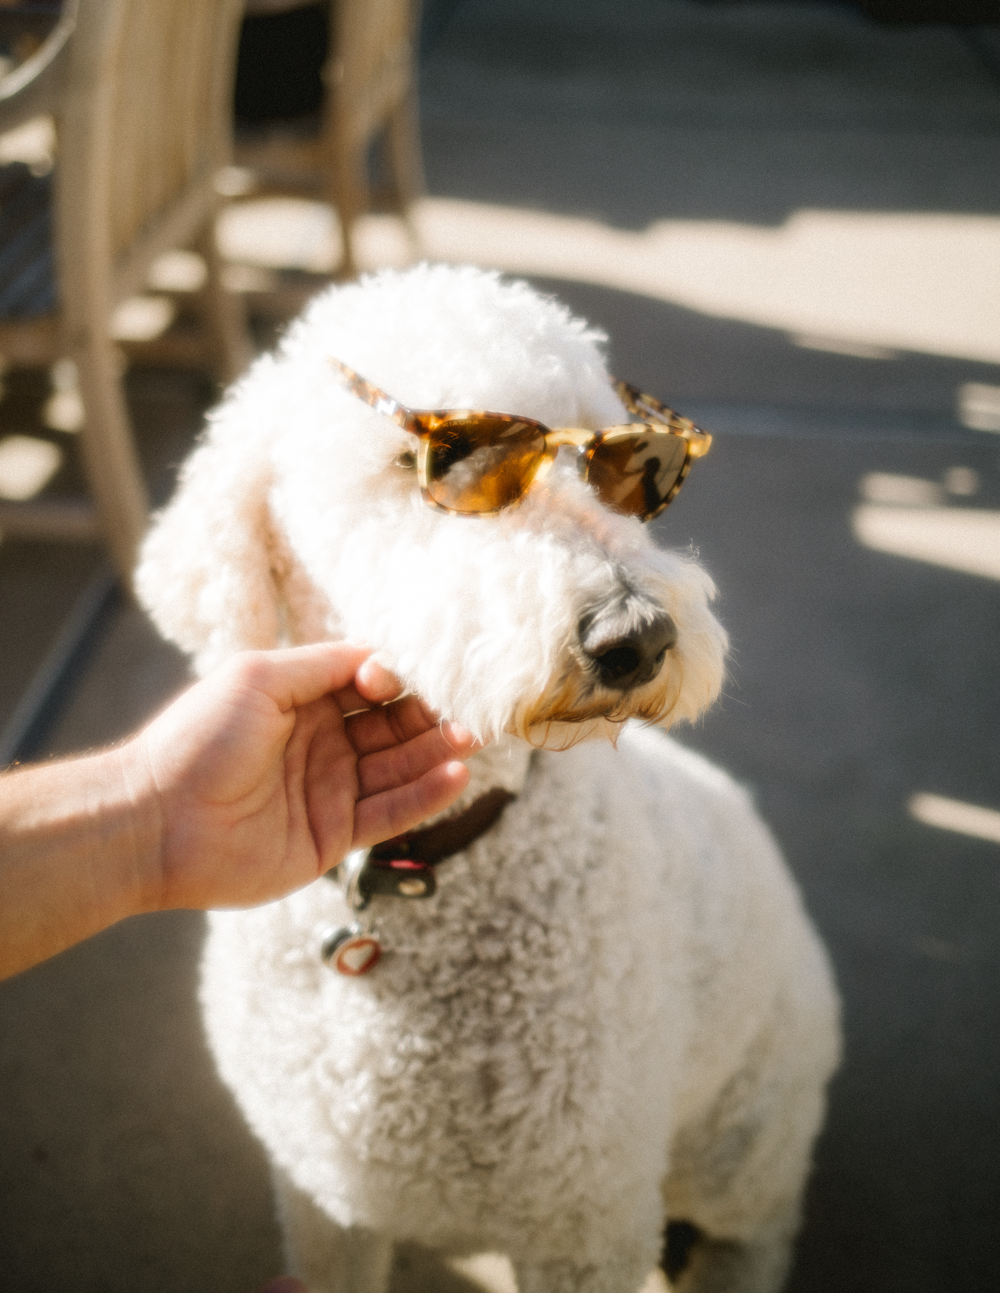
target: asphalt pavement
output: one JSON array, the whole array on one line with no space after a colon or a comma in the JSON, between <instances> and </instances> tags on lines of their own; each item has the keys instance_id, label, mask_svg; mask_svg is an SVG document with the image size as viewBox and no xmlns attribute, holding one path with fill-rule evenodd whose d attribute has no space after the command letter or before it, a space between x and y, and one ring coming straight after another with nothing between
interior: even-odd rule
<instances>
[{"instance_id":1,"label":"asphalt pavement","mask_svg":"<svg viewBox=\"0 0 1000 1293\"><path fill-rule=\"evenodd\" d=\"M995 236L1000 209L1000 39L996 29L877 25L850 7L818 4L695 4L685 0L465 1L454 7L424 58L423 132L431 197L572 218L575 228L639 234L659 224L697 253L703 238L747 238L794 258L804 213L820 212L835 235L820 250L834 268L827 288L794 269L759 319L737 268L678 299L614 282L613 265L580 280L536 265L536 280L608 331L614 370L711 426L717 441L656 529L663 544L696 548L720 588L719 612L734 641L729 680L717 708L682 736L749 784L785 850L832 955L844 1000L847 1049L818 1151L790 1293L993 1290L999 1254L1000 843L974 809L1000 811L1000 434L970 425L970 390L1000 406L1000 343L976 294L992 267L961 248ZM25 1293L201 1290L247 1293L281 1268L264 1159L210 1065L194 1004L201 917L182 913L132 920L0 987L0 1288ZM185 664L131 608L119 609L50 742L52 753L84 748L124 735L184 683ZM0 545L0 605L14 653L19 599L47 580L85 579L89 555L40 547L22 556ZM897 216L900 248L912 234L942 248L894 278L855 236ZM178 454L204 400L185 378L150 377L155 416L176 429ZM794 320L818 315L845 275L872 318L803 330ZM932 279L953 249L935 298L906 297L908 280ZM469 1290L464 1279L428 1265L426 1287ZM948 323L951 288L968 317ZM50 619L62 603L46 584Z\"/></svg>"}]
</instances>

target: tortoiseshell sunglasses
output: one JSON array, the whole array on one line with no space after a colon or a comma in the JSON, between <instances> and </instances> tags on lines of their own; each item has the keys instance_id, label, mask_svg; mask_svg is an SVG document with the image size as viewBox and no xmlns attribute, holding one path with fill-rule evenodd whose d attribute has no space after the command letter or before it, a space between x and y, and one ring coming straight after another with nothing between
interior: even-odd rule
<instances>
[{"instance_id":1,"label":"tortoiseshell sunglasses","mask_svg":"<svg viewBox=\"0 0 1000 1293\"><path fill-rule=\"evenodd\" d=\"M492 515L517 502L550 470L561 444L577 447L579 473L595 489L602 502L615 511L647 521L660 514L679 492L694 459L707 453L713 438L687 419L625 382L617 381L614 388L630 413L643 421L594 431L576 428L549 428L537 421L515 415L469 410L410 410L333 357L329 361L346 387L366 404L418 437L416 464L422 497L430 506L450 513Z\"/></svg>"}]
</instances>

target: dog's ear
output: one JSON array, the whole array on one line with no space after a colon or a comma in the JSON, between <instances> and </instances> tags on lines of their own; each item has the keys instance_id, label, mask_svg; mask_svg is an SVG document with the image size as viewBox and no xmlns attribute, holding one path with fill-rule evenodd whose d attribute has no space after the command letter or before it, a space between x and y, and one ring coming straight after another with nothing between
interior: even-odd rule
<instances>
[{"instance_id":1,"label":"dog's ear","mask_svg":"<svg viewBox=\"0 0 1000 1293\"><path fill-rule=\"evenodd\" d=\"M282 631L279 598L280 564L268 500L271 477L270 461L261 446L231 444L225 429L217 424L185 464L174 500L156 516L143 545L135 577L136 594L163 635L194 656L197 671L202 675L235 651L278 646Z\"/></svg>"},{"instance_id":2,"label":"dog's ear","mask_svg":"<svg viewBox=\"0 0 1000 1293\"><path fill-rule=\"evenodd\" d=\"M671 673L676 686L671 704L660 720L661 725L668 728L678 721L693 722L716 700L724 681L728 636L709 608L717 592L713 581L691 555L659 550L654 559L664 581L660 591L660 600L674 620L679 631L677 645L670 654Z\"/></svg>"}]
</instances>

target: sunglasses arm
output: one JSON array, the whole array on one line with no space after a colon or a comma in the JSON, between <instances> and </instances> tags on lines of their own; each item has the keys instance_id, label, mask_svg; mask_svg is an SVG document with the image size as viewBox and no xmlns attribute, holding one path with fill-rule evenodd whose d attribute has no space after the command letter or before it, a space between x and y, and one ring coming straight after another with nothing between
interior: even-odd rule
<instances>
[{"instance_id":1,"label":"sunglasses arm","mask_svg":"<svg viewBox=\"0 0 1000 1293\"><path fill-rule=\"evenodd\" d=\"M379 414L389 417L404 430L417 433L418 427L410 410L382 392L378 392L378 397L374 402L369 401L371 407Z\"/></svg>"},{"instance_id":2,"label":"sunglasses arm","mask_svg":"<svg viewBox=\"0 0 1000 1293\"><path fill-rule=\"evenodd\" d=\"M628 383L618 379L613 379L614 388L629 412L643 420L663 424L671 431L687 440L689 457L694 458L705 456L712 445L712 435L698 427L691 420L680 415L667 406Z\"/></svg>"},{"instance_id":3,"label":"sunglasses arm","mask_svg":"<svg viewBox=\"0 0 1000 1293\"><path fill-rule=\"evenodd\" d=\"M419 429L410 410L363 377L334 357L329 356L328 361L342 384L351 393L378 413L390 418L405 430L415 432Z\"/></svg>"}]
</instances>

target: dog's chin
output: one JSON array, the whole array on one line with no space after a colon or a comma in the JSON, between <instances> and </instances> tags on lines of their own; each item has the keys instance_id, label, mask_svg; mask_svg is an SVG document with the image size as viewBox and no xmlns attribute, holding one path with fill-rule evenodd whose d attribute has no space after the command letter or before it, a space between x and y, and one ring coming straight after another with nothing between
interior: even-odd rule
<instances>
[{"instance_id":1,"label":"dog's chin","mask_svg":"<svg viewBox=\"0 0 1000 1293\"><path fill-rule=\"evenodd\" d=\"M588 741L606 740L615 745L625 720L614 722L606 718L591 718L578 720L548 720L534 725L520 735L536 748L561 752Z\"/></svg>"},{"instance_id":2,"label":"dog's chin","mask_svg":"<svg viewBox=\"0 0 1000 1293\"><path fill-rule=\"evenodd\" d=\"M670 670L665 676L631 692L622 693L595 686L575 673L554 689L520 708L509 731L537 747L552 750L565 750L586 741L602 739L615 743L624 724L630 720L668 726L679 698L680 683Z\"/></svg>"}]
</instances>

